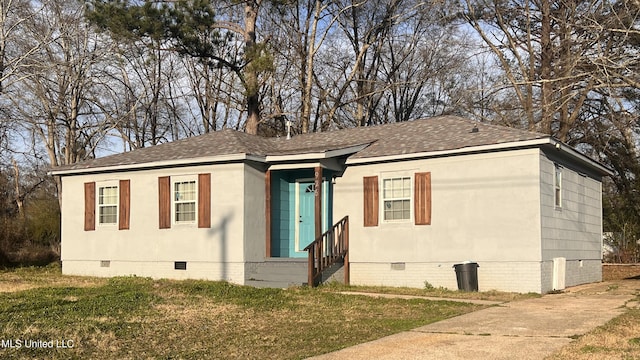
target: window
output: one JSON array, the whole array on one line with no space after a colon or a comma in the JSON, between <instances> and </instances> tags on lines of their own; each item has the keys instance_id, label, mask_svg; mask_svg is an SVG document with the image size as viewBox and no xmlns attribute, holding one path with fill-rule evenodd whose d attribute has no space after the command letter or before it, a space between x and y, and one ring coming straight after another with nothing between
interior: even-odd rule
<instances>
[{"instance_id":1,"label":"window","mask_svg":"<svg viewBox=\"0 0 640 360\"><path fill-rule=\"evenodd\" d=\"M114 185L115 186L100 186L98 189L98 224L103 225L114 225L118 223L118 186Z\"/></svg>"},{"instance_id":2,"label":"window","mask_svg":"<svg viewBox=\"0 0 640 360\"><path fill-rule=\"evenodd\" d=\"M96 186L95 182L84 183L84 231L92 231L96 230L96 220L99 225L118 225L118 230L125 230L129 229L130 221L130 180L123 179L118 181L111 181L100 183Z\"/></svg>"},{"instance_id":3,"label":"window","mask_svg":"<svg viewBox=\"0 0 640 360\"><path fill-rule=\"evenodd\" d=\"M409 220L411 217L411 177L399 177L395 178L383 179L383 219L387 221L390 220Z\"/></svg>"},{"instance_id":4,"label":"window","mask_svg":"<svg viewBox=\"0 0 640 360\"><path fill-rule=\"evenodd\" d=\"M211 174L208 173L189 176L181 176L174 178L168 176L158 177L159 205L158 211L159 217L159 229L170 229L173 224L193 224L197 223L198 228L211 228Z\"/></svg>"},{"instance_id":5,"label":"window","mask_svg":"<svg viewBox=\"0 0 640 360\"><path fill-rule=\"evenodd\" d=\"M554 199L555 207L557 208L561 208L562 206L562 174L561 167L557 165L555 166L554 187Z\"/></svg>"},{"instance_id":6,"label":"window","mask_svg":"<svg viewBox=\"0 0 640 360\"><path fill-rule=\"evenodd\" d=\"M381 214L386 222L405 222L413 217L416 225L431 225L431 210L432 206L431 191L431 172L418 172L413 174L413 184L411 176L401 176L390 178L383 178L382 183L383 194L381 200L379 196L379 183L378 176L368 176L363 178L363 217L365 227L378 226L379 206L383 207Z\"/></svg>"},{"instance_id":7,"label":"window","mask_svg":"<svg viewBox=\"0 0 640 360\"><path fill-rule=\"evenodd\" d=\"M176 181L173 188L174 210L174 221L177 223L193 223L196 219L196 180L190 181Z\"/></svg>"}]
</instances>

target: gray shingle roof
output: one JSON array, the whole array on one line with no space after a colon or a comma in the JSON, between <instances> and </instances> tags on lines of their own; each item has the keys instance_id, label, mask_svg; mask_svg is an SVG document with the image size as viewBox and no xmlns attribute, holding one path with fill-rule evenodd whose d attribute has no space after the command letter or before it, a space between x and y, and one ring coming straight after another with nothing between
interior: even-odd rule
<instances>
[{"instance_id":1,"label":"gray shingle roof","mask_svg":"<svg viewBox=\"0 0 640 360\"><path fill-rule=\"evenodd\" d=\"M549 135L477 122L453 116L441 116L421 120L399 123L299 135L288 140L283 138L264 138L228 129L128 152L90 160L75 164L53 168L54 172L60 171L115 167L126 165L152 164L156 162L175 160L182 160L238 154L259 156L305 154L341 149L357 145L370 144L349 158L360 159L426 152L455 150L470 147L508 143L547 138ZM477 126L477 133L471 130Z\"/></svg>"},{"instance_id":2,"label":"gray shingle roof","mask_svg":"<svg viewBox=\"0 0 640 360\"><path fill-rule=\"evenodd\" d=\"M324 133L315 133L297 136L289 140L278 138L280 151L303 149L314 146L322 146L329 150L333 147L337 148L366 143L372 143L368 147L351 156L351 158L365 158L427 152L453 150L477 146L497 144L548 138L549 135L482 123L454 116L441 116L421 120L341 130ZM477 126L477 133L471 130Z\"/></svg>"}]
</instances>

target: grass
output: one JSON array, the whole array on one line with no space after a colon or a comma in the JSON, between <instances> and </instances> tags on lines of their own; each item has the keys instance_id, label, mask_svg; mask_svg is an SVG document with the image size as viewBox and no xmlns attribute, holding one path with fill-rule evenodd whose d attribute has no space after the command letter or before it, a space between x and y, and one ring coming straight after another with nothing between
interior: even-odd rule
<instances>
[{"instance_id":1,"label":"grass","mask_svg":"<svg viewBox=\"0 0 640 360\"><path fill-rule=\"evenodd\" d=\"M6 271L0 271L0 293L7 292L13 292L42 287L82 287L93 286L106 283L106 279L89 277L71 276L62 276L59 264L52 264L45 267L27 267L17 268Z\"/></svg>"},{"instance_id":2,"label":"grass","mask_svg":"<svg viewBox=\"0 0 640 360\"><path fill-rule=\"evenodd\" d=\"M298 359L332 351L482 308L482 306L448 301L429 301L422 299L392 299L342 295L342 291L374 292L448 298L461 298L508 301L540 296L536 294L515 294L492 291L482 293L453 291L432 287L422 289L348 286L332 284L318 288L261 289L233 285L223 282L152 280L147 278L123 277L109 279L61 275L58 265L42 268L23 268L0 272L0 359L29 359L36 358L59 359L111 358L126 359L187 359L215 358L234 359ZM574 341L548 358L553 360L576 359L640 359L640 308L631 307L622 315L589 333L575 337ZM605 290L614 293L619 289L614 283ZM51 342L54 348L33 347Z\"/></svg>"},{"instance_id":3,"label":"grass","mask_svg":"<svg viewBox=\"0 0 640 360\"><path fill-rule=\"evenodd\" d=\"M343 295L325 288L260 289L233 285L223 282L154 280L145 278L125 277L106 279L62 276L58 267L29 268L0 272L0 346L0 357L4 359L46 358L50 359L91 358L144 359L150 358L181 359L220 358L229 359L297 359L328 352L482 308L477 305L446 301L387 299ZM34 347L33 344L50 344L55 348Z\"/></svg>"},{"instance_id":4,"label":"grass","mask_svg":"<svg viewBox=\"0 0 640 360\"><path fill-rule=\"evenodd\" d=\"M612 359L640 359L640 338L637 337L640 332L640 309L635 309L630 309L623 314L613 319L606 324L582 336L547 359L561 360Z\"/></svg>"}]
</instances>

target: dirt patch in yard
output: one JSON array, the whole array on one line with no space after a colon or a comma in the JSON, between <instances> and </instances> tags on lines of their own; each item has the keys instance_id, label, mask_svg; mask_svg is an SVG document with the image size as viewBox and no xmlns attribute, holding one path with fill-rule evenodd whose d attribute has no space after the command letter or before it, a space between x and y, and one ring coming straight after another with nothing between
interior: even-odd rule
<instances>
[{"instance_id":1,"label":"dirt patch in yard","mask_svg":"<svg viewBox=\"0 0 640 360\"><path fill-rule=\"evenodd\" d=\"M604 281L612 280L633 279L640 279L640 264L603 264L602 272L602 276Z\"/></svg>"},{"instance_id":2,"label":"dirt patch in yard","mask_svg":"<svg viewBox=\"0 0 640 360\"><path fill-rule=\"evenodd\" d=\"M0 271L0 293L12 293L36 288L49 287L90 287L103 285L109 280L105 278L99 278L84 276L72 276L62 275L59 266L54 265L45 267L32 267L16 268L4 271Z\"/></svg>"}]
</instances>

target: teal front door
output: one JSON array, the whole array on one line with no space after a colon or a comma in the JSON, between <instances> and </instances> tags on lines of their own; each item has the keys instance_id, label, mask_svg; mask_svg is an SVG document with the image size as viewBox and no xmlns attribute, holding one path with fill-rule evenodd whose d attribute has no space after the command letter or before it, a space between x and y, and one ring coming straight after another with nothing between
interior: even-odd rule
<instances>
[{"instance_id":1,"label":"teal front door","mask_svg":"<svg viewBox=\"0 0 640 360\"><path fill-rule=\"evenodd\" d=\"M297 209L298 221L294 247L294 253L296 257L306 257L308 252L304 251L305 247L315 240L315 186L313 182L298 182L297 201Z\"/></svg>"}]
</instances>

